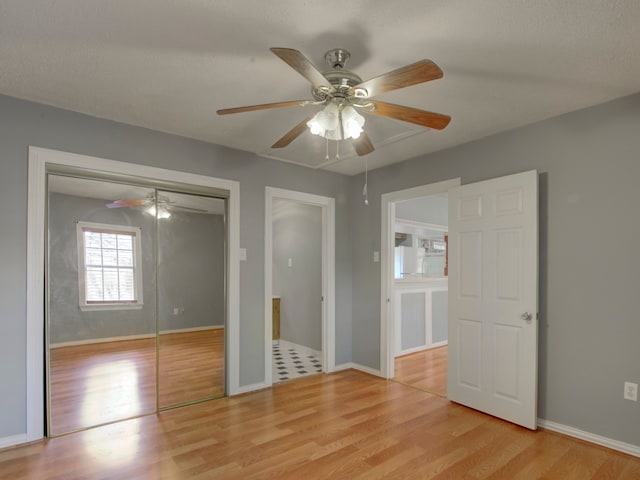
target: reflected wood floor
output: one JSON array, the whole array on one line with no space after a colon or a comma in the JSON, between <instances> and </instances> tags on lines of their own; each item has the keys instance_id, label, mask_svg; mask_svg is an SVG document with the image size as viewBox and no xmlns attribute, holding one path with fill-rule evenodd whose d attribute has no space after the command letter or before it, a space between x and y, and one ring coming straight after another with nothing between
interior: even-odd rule
<instances>
[{"instance_id":1,"label":"reflected wood floor","mask_svg":"<svg viewBox=\"0 0 640 480\"><path fill-rule=\"evenodd\" d=\"M158 356L159 372L159 404L161 408L224 394L224 328L199 331L164 334L159 335L159 352Z\"/></svg>"},{"instance_id":2,"label":"reflected wood floor","mask_svg":"<svg viewBox=\"0 0 640 480\"><path fill-rule=\"evenodd\" d=\"M229 398L223 398L1 451L0 456L0 478L39 480L44 479L284 479L506 479L510 480L555 479L640 479L640 459L545 431L529 431L408 386L351 370L327 375L317 375L277 385L273 388Z\"/></svg>"},{"instance_id":3,"label":"reflected wood floor","mask_svg":"<svg viewBox=\"0 0 640 480\"><path fill-rule=\"evenodd\" d=\"M156 411L155 373L155 338L140 339L53 348L50 352L50 416L51 434L55 435Z\"/></svg>"},{"instance_id":4,"label":"reflected wood floor","mask_svg":"<svg viewBox=\"0 0 640 480\"><path fill-rule=\"evenodd\" d=\"M88 427L155 412L156 408L156 368L155 338L141 339L54 348L50 352L51 424L51 434L56 435ZM164 334L160 336L159 369L159 407L173 405L224 394L224 329L214 329L190 332Z\"/></svg>"},{"instance_id":5,"label":"reflected wood floor","mask_svg":"<svg viewBox=\"0 0 640 480\"><path fill-rule=\"evenodd\" d=\"M398 357L395 360L394 380L422 390L446 397L447 393L447 362L448 346L442 346Z\"/></svg>"}]
</instances>

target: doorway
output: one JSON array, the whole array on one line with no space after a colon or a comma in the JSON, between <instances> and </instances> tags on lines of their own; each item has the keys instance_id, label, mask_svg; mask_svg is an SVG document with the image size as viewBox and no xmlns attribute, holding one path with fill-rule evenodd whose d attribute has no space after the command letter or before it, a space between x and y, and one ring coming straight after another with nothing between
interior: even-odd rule
<instances>
[{"instance_id":1,"label":"doorway","mask_svg":"<svg viewBox=\"0 0 640 480\"><path fill-rule=\"evenodd\" d=\"M448 213L448 193L438 194L393 202L395 215L394 232L394 265L393 280L395 345L394 349L394 380L442 396L446 396L447 362L448 269L447 265Z\"/></svg>"},{"instance_id":2,"label":"doorway","mask_svg":"<svg viewBox=\"0 0 640 480\"><path fill-rule=\"evenodd\" d=\"M334 291L335 245L334 224L335 212L334 199L305 193L267 187L265 193L265 381L268 387L275 382L287 380L313 373L334 371L335 366L335 308ZM287 358L294 354L298 359Z\"/></svg>"},{"instance_id":3,"label":"doorway","mask_svg":"<svg viewBox=\"0 0 640 480\"><path fill-rule=\"evenodd\" d=\"M396 205L406 201L408 213L415 205L410 204L422 198L431 197L442 198L450 188L460 185L460 178L437 183L389 193L382 195L382 238L381 258L382 286L381 309L381 372L384 377L390 379L395 377L395 358L403 351L411 353L411 347L422 348L427 341L433 347L441 339L425 328L420 331L411 332L411 319L404 330L404 334L408 341L404 349L402 344L403 330L400 320L403 304L406 310L413 313L414 323L416 318L424 318L441 299L444 279L425 280L429 285L422 285L422 272L428 272L430 267L424 268L424 254L419 262L416 254L418 248L425 250L419 243L423 231L422 239L428 237L425 224L429 223L433 232L442 226L442 221L432 222L408 221L401 230L414 232L411 248L415 249L409 257L415 261L415 270L403 272L402 259L398 260L401 265L396 269L396 231L397 219ZM416 337L415 332L421 333L424 338L418 346L410 343ZM419 289L411 285L419 274ZM401 278L403 273L407 273L406 280L400 278L396 281L396 272ZM439 257L433 257L438 261L430 262L439 268Z\"/></svg>"},{"instance_id":4,"label":"doorway","mask_svg":"<svg viewBox=\"0 0 640 480\"><path fill-rule=\"evenodd\" d=\"M224 395L225 259L225 199L67 175L48 174L47 319L48 435L52 436L152 413L157 411Z\"/></svg>"}]
</instances>

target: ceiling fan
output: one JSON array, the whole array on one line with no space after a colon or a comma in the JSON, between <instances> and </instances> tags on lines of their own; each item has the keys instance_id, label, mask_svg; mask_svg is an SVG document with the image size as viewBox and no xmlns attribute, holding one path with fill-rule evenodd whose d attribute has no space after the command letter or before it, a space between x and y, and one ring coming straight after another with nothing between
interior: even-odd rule
<instances>
[{"instance_id":1,"label":"ceiling fan","mask_svg":"<svg viewBox=\"0 0 640 480\"><path fill-rule=\"evenodd\" d=\"M206 213L206 210L178 205L168 197L163 195L158 195L157 201L154 193L150 193L144 198L139 199L117 200L110 203L106 204L107 208L139 207L152 216L156 216L159 218L169 218L171 215L170 211L179 211L197 213Z\"/></svg>"},{"instance_id":2,"label":"ceiling fan","mask_svg":"<svg viewBox=\"0 0 640 480\"><path fill-rule=\"evenodd\" d=\"M217 115L222 115L286 107L315 105L324 106L321 111L304 119L273 144L271 148L282 148L287 146L308 128L311 132L329 140L342 140L351 139L356 152L360 156L368 154L374 151L373 143L364 130L364 117L358 113L381 116L439 130L445 128L450 122L450 116L405 106L378 101L371 98L383 93L434 80L443 77L443 71L433 62L425 59L365 81L344 67L351 54L347 50L340 48L329 50L324 56L331 69L322 73L298 50L287 48L270 48L272 52L295 70L312 84L312 100L297 100L222 109L217 111Z\"/></svg>"}]
</instances>

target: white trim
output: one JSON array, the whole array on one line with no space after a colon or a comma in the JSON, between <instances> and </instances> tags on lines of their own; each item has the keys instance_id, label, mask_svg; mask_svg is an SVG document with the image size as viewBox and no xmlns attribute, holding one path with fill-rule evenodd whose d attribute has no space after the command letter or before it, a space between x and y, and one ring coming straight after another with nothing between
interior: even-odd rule
<instances>
[{"instance_id":1,"label":"white trim","mask_svg":"<svg viewBox=\"0 0 640 480\"><path fill-rule=\"evenodd\" d=\"M76 244L78 259L78 297L79 307L81 311L129 310L142 309L144 304L143 291L142 258L141 235L141 228L137 226L128 226L78 221L76 224ZM115 232L121 232L131 237L133 246L133 264L130 268L133 270L135 293L135 300L128 303L87 303L86 296L86 283L87 267L85 262L86 252L86 247L84 235L85 230L97 230Z\"/></svg>"},{"instance_id":2,"label":"white trim","mask_svg":"<svg viewBox=\"0 0 640 480\"><path fill-rule=\"evenodd\" d=\"M353 363L351 362L347 362L345 363L339 364L335 366L334 372L344 371L345 370L352 369L353 367Z\"/></svg>"},{"instance_id":3,"label":"white trim","mask_svg":"<svg viewBox=\"0 0 640 480\"><path fill-rule=\"evenodd\" d=\"M11 447L17 445L23 444L27 442L27 434L18 434L20 435L15 435L7 437L0 438L0 449Z\"/></svg>"},{"instance_id":4,"label":"white trim","mask_svg":"<svg viewBox=\"0 0 640 480\"><path fill-rule=\"evenodd\" d=\"M349 368L351 368L371 375L379 377L384 378L384 376L380 370L376 369L356 363L353 362L349 363Z\"/></svg>"},{"instance_id":5,"label":"white trim","mask_svg":"<svg viewBox=\"0 0 640 480\"><path fill-rule=\"evenodd\" d=\"M37 440L44 437L44 306L45 292L44 288L45 238L46 169L44 160L37 159L37 153L30 148L29 153L28 182L27 245L26 348L26 433L25 442Z\"/></svg>"},{"instance_id":6,"label":"white trim","mask_svg":"<svg viewBox=\"0 0 640 480\"><path fill-rule=\"evenodd\" d=\"M227 280L227 347L228 351L227 374L228 382L227 391L230 396L239 391L239 280L240 184L236 181L112 160L29 146L27 241L27 307L26 408L26 441L33 441L44 437L44 338L43 329L44 269L46 181L46 165L60 165L118 174L227 190L229 194L228 201L228 254L229 258Z\"/></svg>"},{"instance_id":7,"label":"white trim","mask_svg":"<svg viewBox=\"0 0 640 480\"><path fill-rule=\"evenodd\" d=\"M272 386L270 385L269 385L264 382L259 382L257 383L251 384L238 387L237 391L234 392L233 395L238 395L252 392L269 388Z\"/></svg>"},{"instance_id":8,"label":"white trim","mask_svg":"<svg viewBox=\"0 0 640 480\"><path fill-rule=\"evenodd\" d=\"M151 338L155 338L157 334L153 333L151 334L145 334L111 337L98 338L55 343L50 344L50 348L52 349L71 346L77 346L124 341L146 339ZM182 329L164 330L159 331L160 334L183 333L223 329L225 327L221 325L212 325L214 326L195 327Z\"/></svg>"},{"instance_id":9,"label":"white trim","mask_svg":"<svg viewBox=\"0 0 640 480\"><path fill-rule=\"evenodd\" d=\"M182 333L186 333L200 331L216 330L225 328L224 325L211 325L209 326L193 327L180 329L164 330L160 330L159 333L161 334Z\"/></svg>"},{"instance_id":10,"label":"white trim","mask_svg":"<svg viewBox=\"0 0 640 480\"><path fill-rule=\"evenodd\" d=\"M328 373L335 371L335 202L333 198L271 187L265 187L265 287L264 298L265 338L265 384L270 387L273 383L272 370L272 281L273 263L272 226L273 216L272 207L274 198L280 198L322 207L322 273L323 277L322 282L323 309L322 314L322 357L323 372Z\"/></svg>"},{"instance_id":11,"label":"white trim","mask_svg":"<svg viewBox=\"0 0 640 480\"><path fill-rule=\"evenodd\" d=\"M151 334L145 334L125 336L112 337L108 337L102 338L71 341L55 343L50 343L50 349L54 349L58 348L67 347L87 345L125 341L147 339L154 338L156 337L155 332Z\"/></svg>"},{"instance_id":12,"label":"white trim","mask_svg":"<svg viewBox=\"0 0 640 480\"><path fill-rule=\"evenodd\" d=\"M395 223L395 202L414 199L446 192L450 189L460 185L460 178L453 179L384 194L381 197L381 283L380 314L380 370L383 378L392 378L394 374L394 344L395 340L394 329L394 283L393 279L394 263L394 256L393 252L394 244L392 227Z\"/></svg>"},{"instance_id":13,"label":"white trim","mask_svg":"<svg viewBox=\"0 0 640 480\"><path fill-rule=\"evenodd\" d=\"M293 348L298 352L307 355L312 355L320 359L322 358L322 352L303 345L298 344L286 340L280 339L279 344L281 348L288 349Z\"/></svg>"},{"instance_id":14,"label":"white trim","mask_svg":"<svg viewBox=\"0 0 640 480\"><path fill-rule=\"evenodd\" d=\"M336 365L334 372L342 371L350 369L358 370L359 371L379 377L384 378L380 370L374 369L370 367L364 366L360 364L352 362L347 362L342 364Z\"/></svg>"},{"instance_id":15,"label":"white trim","mask_svg":"<svg viewBox=\"0 0 640 480\"><path fill-rule=\"evenodd\" d=\"M448 232L448 226L444 225L428 223L413 220L397 218L396 216L395 223L398 224L411 227L416 227L431 230L444 232Z\"/></svg>"},{"instance_id":16,"label":"white trim","mask_svg":"<svg viewBox=\"0 0 640 480\"><path fill-rule=\"evenodd\" d=\"M537 423L539 428L559 433L588 442L602 446L628 454L633 456L640 457L640 446L630 444L623 442L598 435L575 428L547 420L538 418Z\"/></svg>"}]
</instances>

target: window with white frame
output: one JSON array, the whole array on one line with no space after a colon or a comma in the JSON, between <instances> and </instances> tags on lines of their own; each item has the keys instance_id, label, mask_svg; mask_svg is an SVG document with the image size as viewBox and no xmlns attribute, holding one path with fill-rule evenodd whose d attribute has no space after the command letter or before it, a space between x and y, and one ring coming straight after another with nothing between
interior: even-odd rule
<instances>
[{"instance_id":1,"label":"window with white frame","mask_svg":"<svg viewBox=\"0 0 640 480\"><path fill-rule=\"evenodd\" d=\"M78 250L79 300L81 310L88 310L141 308L143 304L142 300L142 275L140 246L141 228L133 226L123 226L78 222L77 227Z\"/></svg>"}]
</instances>

